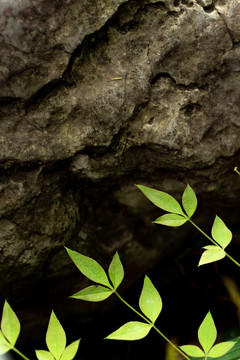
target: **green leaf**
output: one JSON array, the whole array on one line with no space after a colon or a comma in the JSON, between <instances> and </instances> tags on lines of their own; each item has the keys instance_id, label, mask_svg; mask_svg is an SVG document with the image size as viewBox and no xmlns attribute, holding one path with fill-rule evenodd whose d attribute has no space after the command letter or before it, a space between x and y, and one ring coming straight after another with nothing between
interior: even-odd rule
<instances>
[{"instance_id":1,"label":"green leaf","mask_svg":"<svg viewBox=\"0 0 240 360\"><path fill-rule=\"evenodd\" d=\"M147 186L140 185L136 185L151 202L161 209L169 212L172 213L180 214L184 216L185 215L180 205L176 199L167 193L147 187Z\"/></svg>"},{"instance_id":2,"label":"green leaf","mask_svg":"<svg viewBox=\"0 0 240 360\"><path fill-rule=\"evenodd\" d=\"M204 352L198 347L194 345L184 345L179 348L183 351L188 355L194 357L204 357Z\"/></svg>"},{"instance_id":3,"label":"green leaf","mask_svg":"<svg viewBox=\"0 0 240 360\"><path fill-rule=\"evenodd\" d=\"M92 285L78 292L71 296L69 297L86 301L97 302L102 301L108 298L108 297L112 295L113 291L105 287L103 287L99 285Z\"/></svg>"},{"instance_id":4,"label":"green leaf","mask_svg":"<svg viewBox=\"0 0 240 360\"><path fill-rule=\"evenodd\" d=\"M132 321L125 324L117 330L106 337L106 339L121 340L138 340L143 338L148 334L152 327L150 324L143 323L143 322Z\"/></svg>"},{"instance_id":5,"label":"green leaf","mask_svg":"<svg viewBox=\"0 0 240 360\"><path fill-rule=\"evenodd\" d=\"M50 317L50 318L48 327L46 335L46 343L49 350L56 360L59 360L65 348L66 344L66 337L65 332L62 326L56 316L53 310Z\"/></svg>"},{"instance_id":6,"label":"green leaf","mask_svg":"<svg viewBox=\"0 0 240 360\"><path fill-rule=\"evenodd\" d=\"M176 227L183 225L186 221L187 223L187 219L180 215L174 214L165 214L156 219L153 223L157 223L158 224L167 226Z\"/></svg>"},{"instance_id":7,"label":"green leaf","mask_svg":"<svg viewBox=\"0 0 240 360\"><path fill-rule=\"evenodd\" d=\"M52 354L49 352L45 350L35 350L36 356L38 359L39 360L55 360Z\"/></svg>"},{"instance_id":8,"label":"green leaf","mask_svg":"<svg viewBox=\"0 0 240 360\"><path fill-rule=\"evenodd\" d=\"M193 190L190 186L189 184L188 184L184 191L182 198L182 204L185 211L189 218L193 215L196 210L197 206L197 198L194 191Z\"/></svg>"},{"instance_id":9,"label":"green leaf","mask_svg":"<svg viewBox=\"0 0 240 360\"><path fill-rule=\"evenodd\" d=\"M222 342L213 346L210 350L208 354L208 357L217 358L224 355L225 354L235 345L235 342L233 341L229 341L225 342Z\"/></svg>"},{"instance_id":10,"label":"green leaf","mask_svg":"<svg viewBox=\"0 0 240 360\"><path fill-rule=\"evenodd\" d=\"M210 311L209 311L205 317L198 330L198 338L201 345L206 355L209 351L212 346L213 346L217 336L217 331L212 317Z\"/></svg>"},{"instance_id":11,"label":"green leaf","mask_svg":"<svg viewBox=\"0 0 240 360\"><path fill-rule=\"evenodd\" d=\"M61 357L61 360L72 360L75 356L77 352L79 346L80 340L81 339L77 340L72 343L65 348L63 353Z\"/></svg>"},{"instance_id":12,"label":"green leaf","mask_svg":"<svg viewBox=\"0 0 240 360\"><path fill-rule=\"evenodd\" d=\"M9 351L12 347L7 341L3 335L1 331L0 332L0 355L1 355Z\"/></svg>"},{"instance_id":13,"label":"green leaf","mask_svg":"<svg viewBox=\"0 0 240 360\"><path fill-rule=\"evenodd\" d=\"M240 348L240 338L238 337L231 340L231 341L235 342L235 345L224 355L219 358L219 360L239 360Z\"/></svg>"},{"instance_id":14,"label":"green leaf","mask_svg":"<svg viewBox=\"0 0 240 360\"><path fill-rule=\"evenodd\" d=\"M89 279L95 282L106 286L111 288L106 272L104 270L98 262L91 258L83 255L75 251L73 251L65 247L69 255L82 274L86 276Z\"/></svg>"},{"instance_id":15,"label":"green leaf","mask_svg":"<svg viewBox=\"0 0 240 360\"><path fill-rule=\"evenodd\" d=\"M162 302L161 297L149 278L145 275L145 277L142 291L140 297L139 302L139 306L142 312L150 319L152 323L154 323L159 315L162 309Z\"/></svg>"},{"instance_id":16,"label":"green leaf","mask_svg":"<svg viewBox=\"0 0 240 360\"><path fill-rule=\"evenodd\" d=\"M217 216L216 216L213 224L212 231L212 236L215 241L217 241L217 243L225 249L232 239L232 234L223 221Z\"/></svg>"},{"instance_id":17,"label":"green leaf","mask_svg":"<svg viewBox=\"0 0 240 360\"><path fill-rule=\"evenodd\" d=\"M1 329L3 334L10 344L14 346L16 342L20 332L20 323L16 315L6 300L5 301L2 314L1 325Z\"/></svg>"},{"instance_id":18,"label":"green leaf","mask_svg":"<svg viewBox=\"0 0 240 360\"><path fill-rule=\"evenodd\" d=\"M211 245L207 246L203 247L203 248L208 250L204 251L200 259L198 266L199 266L213 262L217 261L224 258L226 254L225 255L225 251L217 246L213 245Z\"/></svg>"},{"instance_id":19,"label":"green leaf","mask_svg":"<svg viewBox=\"0 0 240 360\"><path fill-rule=\"evenodd\" d=\"M117 252L116 253L115 255L114 255L109 267L108 271L110 279L113 285L114 289L117 289L118 287L121 283L124 277L124 270L119 256Z\"/></svg>"}]
</instances>

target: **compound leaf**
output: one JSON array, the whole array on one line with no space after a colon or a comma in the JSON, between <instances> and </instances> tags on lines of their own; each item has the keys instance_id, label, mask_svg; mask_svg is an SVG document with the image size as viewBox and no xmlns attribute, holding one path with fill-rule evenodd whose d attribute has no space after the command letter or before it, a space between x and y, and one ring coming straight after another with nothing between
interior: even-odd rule
<instances>
[{"instance_id":1,"label":"compound leaf","mask_svg":"<svg viewBox=\"0 0 240 360\"><path fill-rule=\"evenodd\" d=\"M65 348L63 353L61 357L61 360L72 360L75 356L77 352L79 346L80 340L81 339L77 340L72 343Z\"/></svg>"},{"instance_id":2,"label":"compound leaf","mask_svg":"<svg viewBox=\"0 0 240 360\"><path fill-rule=\"evenodd\" d=\"M226 254L225 255L225 251L217 246L213 245L208 245L210 246L206 246L203 248L208 250L204 251L200 259L198 266L199 266L213 262L217 261L224 258Z\"/></svg>"},{"instance_id":3,"label":"compound leaf","mask_svg":"<svg viewBox=\"0 0 240 360\"><path fill-rule=\"evenodd\" d=\"M193 190L190 186L189 184L188 184L184 191L182 198L182 204L185 211L189 218L193 215L196 210L197 206L197 198L194 191Z\"/></svg>"},{"instance_id":4,"label":"compound leaf","mask_svg":"<svg viewBox=\"0 0 240 360\"><path fill-rule=\"evenodd\" d=\"M235 344L235 342L233 341L229 341L225 342L222 342L213 346L210 350L208 354L208 357L217 358L222 356L228 352Z\"/></svg>"},{"instance_id":5,"label":"compound leaf","mask_svg":"<svg viewBox=\"0 0 240 360\"><path fill-rule=\"evenodd\" d=\"M194 357L204 357L204 353L198 346L192 345L182 345L184 346L180 346L180 349L186 353L188 355Z\"/></svg>"},{"instance_id":6,"label":"compound leaf","mask_svg":"<svg viewBox=\"0 0 240 360\"><path fill-rule=\"evenodd\" d=\"M220 217L216 216L213 224L212 231L212 236L215 241L217 241L217 243L225 249L232 239L232 234Z\"/></svg>"},{"instance_id":7,"label":"compound leaf","mask_svg":"<svg viewBox=\"0 0 240 360\"><path fill-rule=\"evenodd\" d=\"M156 219L153 223L156 223L162 225L174 227L178 227L184 224L187 220L186 218L180 215L174 214L165 214Z\"/></svg>"},{"instance_id":8,"label":"compound leaf","mask_svg":"<svg viewBox=\"0 0 240 360\"><path fill-rule=\"evenodd\" d=\"M168 193L153 189L146 186L140 185L136 185L151 202L163 210L173 213L184 215L183 211L180 205L176 199L170 195Z\"/></svg>"},{"instance_id":9,"label":"compound leaf","mask_svg":"<svg viewBox=\"0 0 240 360\"><path fill-rule=\"evenodd\" d=\"M14 346L16 342L20 332L20 323L15 313L10 306L6 300L5 301L2 314L1 325L2 333L12 346Z\"/></svg>"},{"instance_id":10,"label":"compound leaf","mask_svg":"<svg viewBox=\"0 0 240 360\"><path fill-rule=\"evenodd\" d=\"M203 349L205 354L208 354L209 351L213 345L216 340L217 335L217 331L212 317L210 311L209 311L205 317L198 330L198 338L201 345Z\"/></svg>"},{"instance_id":11,"label":"compound leaf","mask_svg":"<svg viewBox=\"0 0 240 360\"><path fill-rule=\"evenodd\" d=\"M39 360L55 360L53 356L49 351L43 350L35 350L36 356L38 359Z\"/></svg>"},{"instance_id":12,"label":"compound leaf","mask_svg":"<svg viewBox=\"0 0 240 360\"><path fill-rule=\"evenodd\" d=\"M65 247L69 255L82 274L86 276L89 279L97 283L104 285L108 287L111 287L106 273L99 263L93 259L77 252L69 249Z\"/></svg>"},{"instance_id":13,"label":"compound leaf","mask_svg":"<svg viewBox=\"0 0 240 360\"><path fill-rule=\"evenodd\" d=\"M146 323L134 321L132 321L125 324L117 330L106 337L106 339L121 340L138 340L143 338L148 334L152 327L151 325Z\"/></svg>"},{"instance_id":14,"label":"compound leaf","mask_svg":"<svg viewBox=\"0 0 240 360\"><path fill-rule=\"evenodd\" d=\"M7 341L3 335L1 331L0 332L0 355L1 355L9 351L12 347Z\"/></svg>"},{"instance_id":15,"label":"compound leaf","mask_svg":"<svg viewBox=\"0 0 240 360\"><path fill-rule=\"evenodd\" d=\"M97 302L102 301L108 298L108 297L112 295L113 291L113 290L107 288L99 285L92 285L88 287L83 289L71 296L69 297L86 301Z\"/></svg>"},{"instance_id":16,"label":"compound leaf","mask_svg":"<svg viewBox=\"0 0 240 360\"><path fill-rule=\"evenodd\" d=\"M46 343L49 350L56 360L59 360L65 348L66 344L66 337L65 332L62 326L56 316L53 310L50 317L50 318L48 327L46 335Z\"/></svg>"},{"instance_id":17,"label":"compound leaf","mask_svg":"<svg viewBox=\"0 0 240 360\"><path fill-rule=\"evenodd\" d=\"M139 302L139 306L144 315L145 315L150 319L152 323L154 323L159 315L162 309L162 301L160 295L153 284L152 283L150 279L145 274L145 277L142 291L140 297Z\"/></svg>"},{"instance_id":18,"label":"compound leaf","mask_svg":"<svg viewBox=\"0 0 240 360\"><path fill-rule=\"evenodd\" d=\"M121 262L120 258L117 252L116 253L115 255L114 255L109 267L108 271L110 279L113 285L114 289L117 289L118 287L121 283L124 277L124 271L123 266Z\"/></svg>"}]
</instances>

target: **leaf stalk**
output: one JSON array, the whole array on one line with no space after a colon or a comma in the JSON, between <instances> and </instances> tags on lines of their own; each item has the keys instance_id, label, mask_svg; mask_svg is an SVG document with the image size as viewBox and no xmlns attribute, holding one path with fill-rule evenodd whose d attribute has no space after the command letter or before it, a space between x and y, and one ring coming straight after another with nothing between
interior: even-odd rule
<instances>
[{"instance_id":1,"label":"leaf stalk","mask_svg":"<svg viewBox=\"0 0 240 360\"><path fill-rule=\"evenodd\" d=\"M126 301L123 299L117 291L115 291L116 296L128 307L145 321L152 326L155 330L156 331L171 345L174 349L182 355L185 359L190 360L190 358L183 353L181 349L180 349L159 330L150 320L139 312L134 308Z\"/></svg>"},{"instance_id":2,"label":"leaf stalk","mask_svg":"<svg viewBox=\"0 0 240 360\"><path fill-rule=\"evenodd\" d=\"M224 248L209 236L200 228L189 218L188 217L189 222L200 232L210 241L216 246L224 250L225 253L228 258L240 268L240 263L239 263L226 252Z\"/></svg>"}]
</instances>

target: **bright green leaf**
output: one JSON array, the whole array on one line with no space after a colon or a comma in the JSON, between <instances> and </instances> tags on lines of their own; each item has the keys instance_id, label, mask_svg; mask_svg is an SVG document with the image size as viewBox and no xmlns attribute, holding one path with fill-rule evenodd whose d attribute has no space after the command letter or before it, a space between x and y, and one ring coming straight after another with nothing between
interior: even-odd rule
<instances>
[{"instance_id":1,"label":"bright green leaf","mask_svg":"<svg viewBox=\"0 0 240 360\"><path fill-rule=\"evenodd\" d=\"M86 276L89 279L97 283L104 285L108 287L111 287L106 273L99 263L97 262L93 259L89 257L83 255L75 251L73 251L65 247L69 255L82 274Z\"/></svg>"},{"instance_id":2,"label":"bright green leaf","mask_svg":"<svg viewBox=\"0 0 240 360\"><path fill-rule=\"evenodd\" d=\"M178 214L185 215L180 205L176 199L170 195L168 193L153 189L146 186L140 185L136 185L151 202L161 209L169 212Z\"/></svg>"},{"instance_id":3,"label":"bright green leaf","mask_svg":"<svg viewBox=\"0 0 240 360\"><path fill-rule=\"evenodd\" d=\"M217 261L224 258L225 256L226 255L224 250L214 245L210 245L203 248L207 249L208 250L204 251L200 259L198 266L199 266L213 262Z\"/></svg>"},{"instance_id":4,"label":"bright green leaf","mask_svg":"<svg viewBox=\"0 0 240 360\"><path fill-rule=\"evenodd\" d=\"M50 318L48 327L46 335L46 343L49 350L56 360L59 360L65 348L66 344L66 337L65 332L62 326L56 316L53 310L50 317Z\"/></svg>"},{"instance_id":5,"label":"bright green leaf","mask_svg":"<svg viewBox=\"0 0 240 360\"><path fill-rule=\"evenodd\" d=\"M213 224L212 231L212 236L215 241L217 241L217 243L225 249L232 239L232 234L223 221L217 216L216 216Z\"/></svg>"},{"instance_id":6,"label":"bright green leaf","mask_svg":"<svg viewBox=\"0 0 240 360\"><path fill-rule=\"evenodd\" d=\"M36 358L37 356L38 360L55 360L52 354L49 352L45 350L36 350L35 352L36 354Z\"/></svg>"},{"instance_id":7,"label":"bright green leaf","mask_svg":"<svg viewBox=\"0 0 240 360\"><path fill-rule=\"evenodd\" d=\"M10 344L14 346L16 342L20 332L20 323L16 315L6 300L5 301L2 314L1 325L1 329L3 334Z\"/></svg>"},{"instance_id":8,"label":"bright green leaf","mask_svg":"<svg viewBox=\"0 0 240 360\"><path fill-rule=\"evenodd\" d=\"M198 338L201 345L206 355L209 351L212 346L213 346L217 336L217 331L212 317L210 311L209 311L205 317L198 330Z\"/></svg>"},{"instance_id":9,"label":"bright green leaf","mask_svg":"<svg viewBox=\"0 0 240 360\"><path fill-rule=\"evenodd\" d=\"M72 360L75 356L77 352L79 346L80 340L81 339L77 340L72 343L65 348L60 360Z\"/></svg>"},{"instance_id":10,"label":"bright green leaf","mask_svg":"<svg viewBox=\"0 0 240 360\"><path fill-rule=\"evenodd\" d=\"M197 207L197 198L194 191L193 190L188 184L184 191L182 198L182 204L185 211L189 218L193 215Z\"/></svg>"},{"instance_id":11,"label":"bright green leaf","mask_svg":"<svg viewBox=\"0 0 240 360\"><path fill-rule=\"evenodd\" d=\"M224 355L225 354L235 345L235 342L233 341L229 341L225 342L222 342L213 346L210 350L208 354L208 357L217 358Z\"/></svg>"},{"instance_id":12,"label":"bright green leaf","mask_svg":"<svg viewBox=\"0 0 240 360\"><path fill-rule=\"evenodd\" d=\"M155 220L154 223L156 223L162 225L174 227L178 227L182 225L186 222L187 222L187 219L180 215L174 214L164 214Z\"/></svg>"},{"instance_id":13,"label":"bright green leaf","mask_svg":"<svg viewBox=\"0 0 240 360\"><path fill-rule=\"evenodd\" d=\"M139 306L144 315L145 315L150 319L152 323L154 323L159 315L162 309L162 302L161 297L149 278L145 275L145 277L142 291L140 297L139 302Z\"/></svg>"},{"instance_id":14,"label":"bright green leaf","mask_svg":"<svg viewBox=\"0 0 240 360\"><path fill-rule=\"evenodd\" d=\"M117 330L106 337L106 339L121 340L138 340L143 338L148 334L152 327L151 325L146 323L134 321L132 321L125 324Z\"/></svg>"},{"instance_id":15,"label":"bright green leaf","mask_svg":"<svg viewBox=\"0 0 240 360\"><path fill-rule=\"evenodd\" d=\"M198 347L194 345L184 345L179 348L183 351L188 355L194 357L202 357L204 356L204 352Z\"/></svg>"},{"instance_id":16,"label":"bright green leaf","mask_svg":"<svg viewBox=\"0 0 240 360\"><path fill-rule=\"evenodd\" d=\"M82 300L86 301L97 302L102 301L108 298L113 292L113 290L111 290L105 287L103 287L99 285L92 285L88 287L87 287L71 296L71 298L73 298Z\"/></svg>"},{"instance_id":17,"label":"bright green leaf","mask_svg":"<svg viewBox=\"0 0 240 360\"><path fill-rule=\"evenodd\" d=\"M0 332L0 355L1 355L9 351L12 347L7 341L3 335L1 331Z\"/></svg>"},{"instance_id":18,"label":"bright green leaf","mask_svg":"<svg viewBox=\"0 0 240 360\"><path fill-rule=\"evenodd\" d=\"M116 253L115 255L114 255L109 267L108 271L110 279L114 287L116 290L121 283L124 277L124 270L119 256L117 252Z\"/></svg>"}]
</instances>

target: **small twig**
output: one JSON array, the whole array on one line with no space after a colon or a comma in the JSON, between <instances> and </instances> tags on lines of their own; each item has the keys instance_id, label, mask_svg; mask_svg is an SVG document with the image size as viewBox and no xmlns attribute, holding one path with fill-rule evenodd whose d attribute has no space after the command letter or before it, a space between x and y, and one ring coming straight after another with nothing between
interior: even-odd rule
<instances>
[{"instance_id":1,"label":"small twig","mask_svg":"<svg viewBox=\"0 0 240 360\"><path fill-rule=\"evenodd\" d=\"M109 82L115 80L122 80L122 77L112 77L107 80Z\"/></svg>"}]
</instances>

